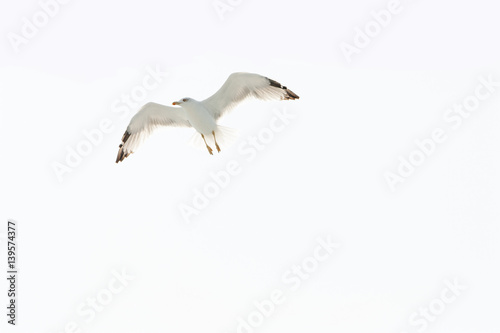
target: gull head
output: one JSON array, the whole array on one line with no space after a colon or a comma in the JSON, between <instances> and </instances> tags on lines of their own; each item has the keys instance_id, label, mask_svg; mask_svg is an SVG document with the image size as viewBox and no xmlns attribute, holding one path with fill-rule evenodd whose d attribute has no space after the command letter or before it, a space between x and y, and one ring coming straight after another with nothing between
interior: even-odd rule
<instances>
[{"instance_id":1,"label":"gull head","mask_svg":"<svg viewBox=\"0 0 500 333\"><path fill-rule=\"evenodd\" d=\"M178 101L173 102L172 105L176 105L181 106L186 103L188 103L194 100L190 99L192 98L186 97Z\"/></svg>"}]
</instances>

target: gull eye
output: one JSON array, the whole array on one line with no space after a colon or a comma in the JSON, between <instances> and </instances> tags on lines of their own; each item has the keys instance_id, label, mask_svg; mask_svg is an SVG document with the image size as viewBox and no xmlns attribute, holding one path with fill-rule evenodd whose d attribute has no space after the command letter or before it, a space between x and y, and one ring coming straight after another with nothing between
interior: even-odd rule
<instances>
[{"instance_id":1,"label":"gull eye","mask_svg":"<svg viewBox=\"0 0 500 333\"><path fill-rule=\"evenodd\" d=\"M188 100L185 98L181 101L186 102Z\"/></svg>"}]
</instances>

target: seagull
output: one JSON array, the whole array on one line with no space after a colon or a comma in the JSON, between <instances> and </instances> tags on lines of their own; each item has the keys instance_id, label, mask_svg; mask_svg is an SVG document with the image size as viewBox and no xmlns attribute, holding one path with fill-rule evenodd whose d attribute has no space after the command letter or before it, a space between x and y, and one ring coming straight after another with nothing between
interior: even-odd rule
<instances>
[{"instance_id":1,"label":"seagull","mask_svg":"<svg viewBox=\"0 0 500 333\"><path fill-rule=\"evenodd\" d=\"M122 161L137 149L144 139L151 134L153 130L161 126L192 127L200 134L209 153L213 156L213 150L207 143L206 138L212 136L217 152L221 151L216 136L220 139L224 134L225 128L216 124L220 117L232 109L238 104L249 97L253 97L264 100L292 100L299 99L299 96L278 82L258 74L240 72L231 74L219 90L210 97L202 101L198 101L190 97L186 97L172 103L176 107L163 105L151 102L144 105L132 118L122 138L116 160L116 164Z\"/></svg>"}]
</instances>

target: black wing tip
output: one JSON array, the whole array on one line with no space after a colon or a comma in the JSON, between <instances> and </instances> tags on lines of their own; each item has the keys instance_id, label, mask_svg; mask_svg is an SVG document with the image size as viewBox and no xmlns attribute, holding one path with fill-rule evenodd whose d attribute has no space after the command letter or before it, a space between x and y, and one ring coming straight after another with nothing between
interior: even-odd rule
<instances>
[{"instance_id":1,"label":"black wing tip","mask_svg":"<svg viewBox=\"0 0 500 333\"><path fill-rule=\"evenodd\" d=\"M124 160L125 156L124 158L124 153L122 148L120 148L118 153L117 156L115 163L118 163Z\"/></svg>"},{"instance_id":2,"label":"black wing tip","mask_svg":"<svg viewBox=\"0 0 500 333\"><path fill-rule=\"evenodd\" d=\"M284 88L287 94L284 99L287 100L291 100L300 99L300 97L292 91L288 89L285 86Z\"/></svg>"},{"instance_id":3,"label":"black wing tip","mask_svg":"<svg viewBox=\"0 0 500 333\"><path fill-rule=\"evenodd\" d=\"M283 88L283 86L278 82L269 78L267 78L269 81L271 86L279 88Z\"/></svg>"},{"instance_id":4,"label":"black wing tip","mask_svg":"<svg viewBox=\"0 0 500 333\"><path fill-rule=\"evenodd\" d=\"M115 163L117 163L121 162L131 154L133 152L124 153L126 152L122 149L124 148L120 148L120 149L117 156Z\"/></svg>"},{"instance_id":5,"label":"black wing tip","mask_svg":"<svg viewBox=\"0 0 500 333\"><path fill-rule=\"evenodd\" d=\"M119 150L117 156L115 164L121 162L127 157L130 155L130 152L126 154L123 148L124 144L129 138L131 134L130 132L126 131L125 132L122 138L122 142L119 146Z\"/></svg>"},{"instance_id":6,"label":"black wing tip","mask_svg":"<svg viewBox=\"0 0 500 333\"><path fill-rule=\"evenodd\" d=\"M131 133L127 131L129 130L126 130L122 137L122 144L120 145L123 145L129 138L131 134Z\"/></svg>"},{"instance_id":7,"label":"black wing tip","mask_svg":"<svg viewBox=\"0 0 500 333\"><path fill-rule=\"evenodd\" d=\"M285 86L282 85L278 82L269 78L266 79L268 79L271 86L285 90L286 94L287 95L283 96L283 100L292 100L299 99L300 97L292 91Z\"/></svg>"}]
</instances>

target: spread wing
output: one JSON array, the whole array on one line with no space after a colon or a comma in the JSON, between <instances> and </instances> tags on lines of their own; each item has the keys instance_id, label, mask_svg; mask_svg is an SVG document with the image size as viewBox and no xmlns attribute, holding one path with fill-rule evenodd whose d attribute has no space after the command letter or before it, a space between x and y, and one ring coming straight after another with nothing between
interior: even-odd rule
<instances>
[{"instance_id":1,"label":"spread wing","mask_svg":"<svg viewBox=\"0 0 500 333\"><path fill-rule=\"evenodd\" d=\"M290 100L299 99L299 96L294 93L286 87L275 81L266 77L257 74L247 73L232 73L219 90L213 95L202 102L216 120L225 113L233 108L240 102L249 97L253 97L265 100Z\"/></svg>"},{"instance_id":2,"label":"spread wing","mask_svg":"<svg viewBox=\"0 0 500 333\"><path fill-rule=\"evenodd\" d=\"M151 134L154 129L160 126L172 126L191 127L191 125L184 115L182 108L176 108L154 103L147 103L137 112L131 120L122 138L122 142L120 145L116 160L117 163L122 161L137 149L144 139Z\"/></svg>"}]
</instances>

